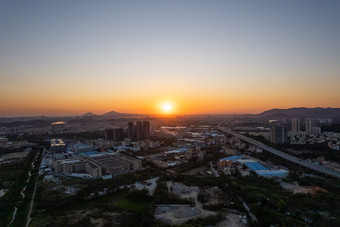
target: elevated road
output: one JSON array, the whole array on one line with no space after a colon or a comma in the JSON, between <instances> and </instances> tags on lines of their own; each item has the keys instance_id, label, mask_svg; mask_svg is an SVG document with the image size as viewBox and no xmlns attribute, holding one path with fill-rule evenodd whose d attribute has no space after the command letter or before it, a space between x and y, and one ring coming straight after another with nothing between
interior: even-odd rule
<instances>
[{"instance_id":1,"label":"elevated road","mask_svg":"<svg viewBox=\"0 0 340 227\"><path fill-rule=\"evenodd\" d=\"M289 161L304 167L320 173L340 179L340 172L338 171L333 170L324 166L316 165L310 162L300 159L296 157L283 152L276 149L268 146L260 142L232 131L220 126L221 124L217 125L217 129L226 134L231 135L240 139L246 142L254 145L264 150L282 158Z\"/></svg>"}]
</instances>

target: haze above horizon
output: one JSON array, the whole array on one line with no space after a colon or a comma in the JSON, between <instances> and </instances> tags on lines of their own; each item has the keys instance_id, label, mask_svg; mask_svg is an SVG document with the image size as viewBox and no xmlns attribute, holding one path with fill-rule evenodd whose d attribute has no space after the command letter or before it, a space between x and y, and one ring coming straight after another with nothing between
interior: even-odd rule
<instances>
[{"instance_id":1,"label":"haze above horizon","mask_svg":"<svg viewBox=\"0 0 340 227\"><path fill-rule=\"evenodd\" d=\"M313 107L340 107L340 1L203 1L63 1L6 1L0 1L0 116L49 115L79 115L89 111L101 114L112 110L125 113L156 114L257 113L274 108L288 108L296 106Z\"/></svg>"}]
</instances>

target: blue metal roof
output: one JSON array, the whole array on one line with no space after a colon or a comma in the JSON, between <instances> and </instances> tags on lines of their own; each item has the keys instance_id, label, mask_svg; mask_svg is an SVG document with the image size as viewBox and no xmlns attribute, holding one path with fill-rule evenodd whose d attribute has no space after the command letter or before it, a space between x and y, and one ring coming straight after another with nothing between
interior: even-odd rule
<instances>
[{"instance_id":1,"label":"blue metal roof","mask_svg":"<svg viewBox=\"0 0 340 227\"><path fill-rule=\"evenodd\" d=\"M235 155L234 156L230 156L225 158L220 159L220 161L226 160L226 161L230 160L231 161L235 161L239 159L243 159L243 156Z\"/></svg>"},{"instance_id":2,"label":"blue metal roof","mask_svg":"<svg viewBox=\"0 0 340 227\"><path fill-rule=\"evenodd\" d=\"M179 153L184 152L188 150L188 148L177 148L177 149L165 152L169 154L174 153Z\"/></svg>"},{"instance_id":3,"label":"blue metal roof","mask_svg":"<svg viewBox=\"0 0 340 227\"><path fill-rule=\"evenodd\" d=\"M254 171L259 170L268 170L268 168L264 167L264 166L257 162L246 162L245 165L250 169Z\"/></svg>"},{"instance_id":4,"label":"blue metal roof","mask_svg":"<svg viewBox=\"0 0 340 227\"><path fill-rule=\"evenodd\" d=\"M289 174L285 171L279 170L260 170L255 172L257 173L257 174L261 176L268 175L285 175Z\"/></svg>"},{"instance_id":5,"label":"blue metal roof","mask_svg":"<svg viewBox=\"0 0 340 227\"><path fill-rule=\"evenodd\" d=\"M78 154L81 156L85 157L97 154L99 154L99 152L95 151L88 151L90 152L85 152Z\"/></svg>"}]
</instances>

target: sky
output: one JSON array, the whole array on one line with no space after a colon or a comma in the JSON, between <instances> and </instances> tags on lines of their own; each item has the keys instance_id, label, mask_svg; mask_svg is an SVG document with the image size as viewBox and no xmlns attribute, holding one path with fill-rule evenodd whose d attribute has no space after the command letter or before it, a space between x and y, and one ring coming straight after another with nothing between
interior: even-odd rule
<instances>
[{"instance_id":1,"label":"sky","mask_svg":"<svg viewBox=\"0 0 340 227\"><path fill-rule=\"evenodd\" d=\"M271 108L312 107L340 107L340 1L287 0L283 1L208 1L204 0L140 1L95 1L51 0L31 1L1 0L0 5L0 116L69 115L83 114L90 111L99 114L113 110L117 112L154 114L165 113L160 106L171 105L171 114L203 114L258 113Z\"/></svg>"}]
</instances>

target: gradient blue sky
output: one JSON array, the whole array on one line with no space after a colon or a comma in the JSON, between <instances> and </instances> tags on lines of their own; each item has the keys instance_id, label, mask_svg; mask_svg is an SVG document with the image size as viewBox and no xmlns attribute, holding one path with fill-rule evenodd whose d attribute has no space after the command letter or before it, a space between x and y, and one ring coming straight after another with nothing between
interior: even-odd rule
<instances>
[{"instance_id":1,"label":"gradient blue sky","mask_svg":"<svg viewBox=\"0 0 340 227\"><path fill-rule=\"evenodd\" d=\"M164 101L172 102L176 108L175 113L253 113L276 107L285 108L296 106L323 106L340 107L340 1L165 1L12 1L0 1L0 116L77 114L89 111L101 113L111 110L122 112L158 113L158 105Z\"/></svg>"}]
</instances>

